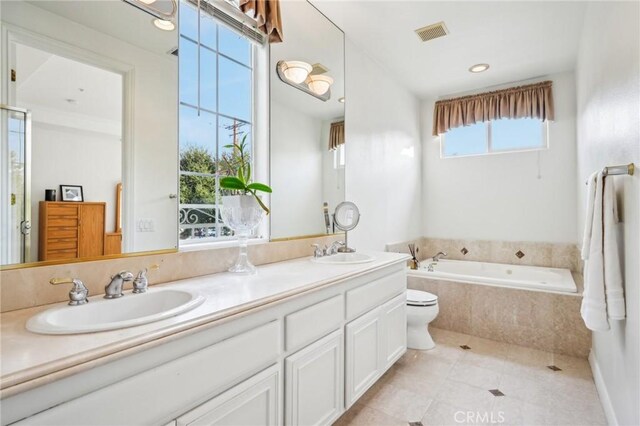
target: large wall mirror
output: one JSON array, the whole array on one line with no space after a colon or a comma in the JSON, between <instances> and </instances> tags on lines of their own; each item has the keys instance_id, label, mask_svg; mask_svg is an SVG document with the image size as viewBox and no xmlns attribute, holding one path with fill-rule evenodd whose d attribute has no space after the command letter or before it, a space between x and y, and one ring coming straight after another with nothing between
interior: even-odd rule
<instances>
[{"instance_id":1,"label":"large wall mirror","mask_svg":"<svg viewBox=\"0 0 640 426\"><path fill-rule=\"evenodd\" d=\"M4 267L35 262L66 262L132 253L177 249L177 185L178 89L177 32L174 28L176 3L169 0L157 0L151 7L141 0L113 1L35 1L18 0L0 2L2 85L1 89L0 152L2 184L0 191L1 263Z\"/></svg>"},{"instance_id":2,"label":"large wall mirror","mask_svg":"<svg viewBox=\"0 0 640 426\"><path fill-rule=\"evenodd\" d=\"M274 191L271 197L271 238L275 240L337 232L333 225L332 214L336 206L344 200L344 171L345 165L344 114L345 90L344 33L307 1L281 2L282 19L286 26L284 43L271 44L270 57L270 124L271 185Z\"/></svg>"}]
</instances>

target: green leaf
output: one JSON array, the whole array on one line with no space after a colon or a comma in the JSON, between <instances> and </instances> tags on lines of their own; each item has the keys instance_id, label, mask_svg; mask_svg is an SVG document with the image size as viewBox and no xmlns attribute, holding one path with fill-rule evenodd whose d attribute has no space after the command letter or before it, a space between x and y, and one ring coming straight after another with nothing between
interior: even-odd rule
<instances>
[{"instance_id":1,"label":"green leaf","mask_svg":"<svg viewBox=\"0 0 640 426\"><path fill-rule=\"evenodd\" d=\"M245 190L247 189L245 185L241 180L236 177L229 176L227 177L223 177L220 181L220 186L225 189L238 190Z\"/></svg>"},{"instance_id":2,"label":"green leaf","mask_svg":"<svg viewBox=\"0 0 640 426\"><path fill-rule=\"evenodd\" d=\"M243 169L243 168L241 165L238 169L237 175L239 180L242 181L243 184L246 184L247 180L245 180Z\"/></svg>"},{"instance_id":3,"label":"green leaf","mask_svg":"<svg viewBox=\"0 0 640 426\"><path fill-rule=\"evenodd\" d=\"M245 182L251 182L251 164L249 163L248 162L246 166L247 168L246 178Z\"/></svg>"},{"instance_id":4,"label":"green leaf","mask_svg":"<svg viewBox=\"0 0 640 426\"><path fill-rule=\"evenodd\" d=\"M260 183L252 183L246 186L246 188L250 190L259 191L270 193L272 193L272 189L267 185Z\"/></svg>"},{"instance_id":5,"label":"green leaf","mask_svg":"<svg viewBox=\"0 0 640 426\"><path fill-rule=\"evenodd\" d=\"M227 144L229 145L224 145L224 148L230 149L235 147L234 144Z\"/></svg>"}]
</instances>

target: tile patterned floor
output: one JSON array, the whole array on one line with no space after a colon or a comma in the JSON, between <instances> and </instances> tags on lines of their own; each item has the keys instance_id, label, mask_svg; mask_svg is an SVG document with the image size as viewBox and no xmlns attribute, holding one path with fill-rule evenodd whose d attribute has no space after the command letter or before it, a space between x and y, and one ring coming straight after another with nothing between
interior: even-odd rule
<instances>
[{"instance_id":1,"label":"tile patterned floor","mask_svg":"<svg viewBox=\"0 0 640 426\"><path fill-rule=\"evenodd\" d=\"M370 426L414 426L475 425L479 424L537 426L547 425L570 426L606 425L606 421L587 360L550 353L453 332L432 328L432 335L438 347L430 351L409 350L361 399L336 422L337 426L355 425ZM462 349L466 344L470 349Z\"/></svg>"}]
</instances>

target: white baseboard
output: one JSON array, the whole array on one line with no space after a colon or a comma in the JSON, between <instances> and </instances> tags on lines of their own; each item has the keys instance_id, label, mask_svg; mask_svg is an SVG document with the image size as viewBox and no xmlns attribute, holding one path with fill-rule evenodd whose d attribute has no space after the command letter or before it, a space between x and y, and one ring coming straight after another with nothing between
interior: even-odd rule
<instances>
[{"instance_id":1,"label":"white baseboard","mask_svg":"<svg viewBox=\"0 0 640 426\"><path fill-rule=\"evenodd\" d=\"M588 357L597 391L609 426L618 426L618 422L601 372L593 350L591 350Z\"/></svg>"}]
</instances>

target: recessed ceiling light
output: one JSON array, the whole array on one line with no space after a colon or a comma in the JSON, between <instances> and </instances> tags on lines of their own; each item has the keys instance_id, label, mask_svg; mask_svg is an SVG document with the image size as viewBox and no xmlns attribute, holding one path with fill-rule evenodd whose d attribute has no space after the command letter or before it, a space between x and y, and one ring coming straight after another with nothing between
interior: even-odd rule
<instances>
[{"instance_id":1,"label":"recessed ceiling light","mask_svg":"<svg viewBox=\"0 0 640 426\"><path fill-rule=\"evenodd\" d=\"M470 72L474 73L478 73L486 71L490 67L489 64L483 63L479 64L476 64L470 67L469 70Z\"/></svg>"},{"instance_id":2,"label":"recessed ceiling light","mask_svg":"<svg viewBox=\"0 0 640 426\"><path fill-rule=\"evenodd\" d=\"M153 22L154 26L155 26L160 29L166 31L172 31L176 28L173 22L166 20L158 19L154 19Z\"/></svg>"},{"instance_id":3,"label":"recessed ceiling light","mask_svg":"<svg viewBox=\"0 0 640 426\"><path fill-rule=\"evenodd\" d=\"M345 97L340 97L338 100L338 102L343 103L345 103Z\"/></svg>"}]
</instances>

